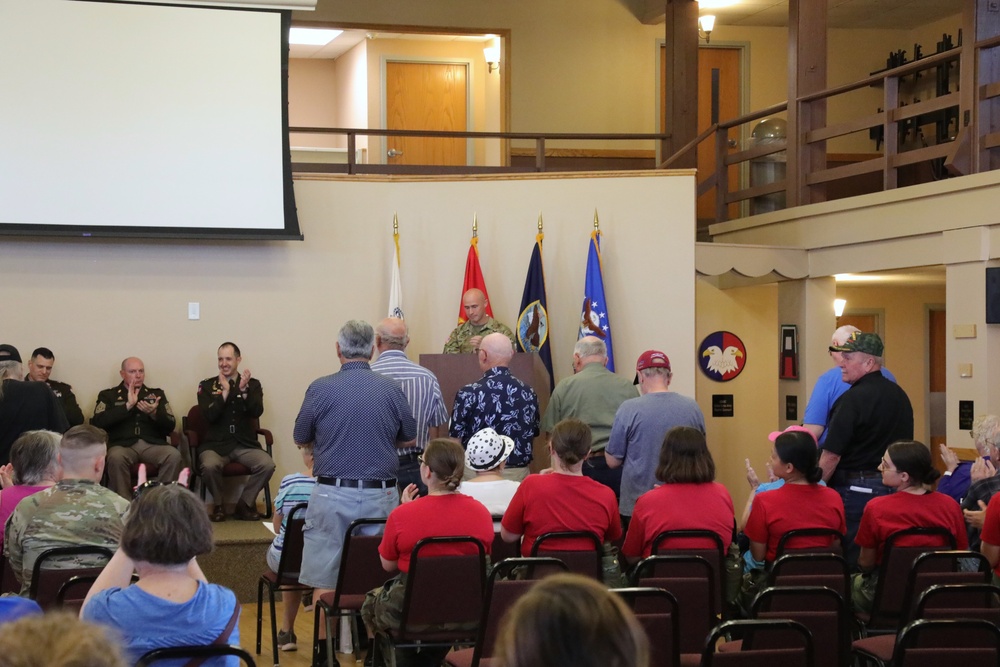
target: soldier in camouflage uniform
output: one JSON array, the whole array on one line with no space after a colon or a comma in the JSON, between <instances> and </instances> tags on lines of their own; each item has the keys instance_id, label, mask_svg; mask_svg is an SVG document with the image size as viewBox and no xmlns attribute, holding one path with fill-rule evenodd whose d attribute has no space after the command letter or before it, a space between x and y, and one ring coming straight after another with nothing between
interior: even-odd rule
<instances>
[{"instance_id":1,"label":"soldier in camouflage uniform","mask_svg":"<svg viewBox=\"0 0 1000 667\"><path fill-rule=\"evenodd\" d=\"M501 333L505 335L511 340L512 344L516 344L516 340L511 330L505 325L488 315L486 309L488 302L483 292L474 288L465 292L462 299L466 320L452 331L442 351L447 354L460 354L469 353L478 349L483 337L491 333Z\"/></svg>"},{"instance_id":2,"label":"soldier in camouflage uniform","mask_svg":"<svg viewBox=\"0 0 1000 667\"><path fill-rule=\"evenodd\" d=\"M198 403L208 428L198 454L203 482L212 496L215 505L209 517L215 522L223 521L227 518L223 507L221 486L222 472L225 464L233 461L241 463L251 470L250 475L235 509L236 519L257 521L261 518L256 508L257 497L276 469L273 460L260 446L256 431L256 421L264 411L262 384L252 377L249 369L239 370L241 359L239 348L235 343L225 342L218 348L218 361L219 375L204 379L198 386Z\"/></svg>"},{"instance_id":3,"label":"soldier in camouflage uniform","mask_svg":"<svg viewBox=\"0 0 1000 667\"><path fill-rule=\"evenodd\" d=\"M109 447L107 456L108 486L124 498L131 499L132 493L131 470L136 464L143 463L158 467L157 481L164 483L176 480L182 465L181 455L177 448L167 444L167 436L175 427L175 418L164 392L144 385L144 366L142 360L134 357L122 361L120 374L123 380L118 386L103 390L99 394L91 424L108 431Z\"/></svg>"},{"instance_id":4,"label":"soldier in camouflage uniform","mask_svg":"<svg viewBox=\"0 0 1000 667\"><path fill-rule=\"evenodd\" d=\"M28 594L34 562L41 553L51 548L73 546L105 547L113 551L117 549L130 503L100 484L107 450L107 433L93 426L79 425L67 431L59 445L64 478L54 486L32 495L20 502L10 518L5 535L5 552L12 569L21 584L21 595ZM103 566L107 558L95 555L64 556L56 560L46 561L51 569L62 569Z\"/></svg>"},{"instance_id":5,"label":"soldier in camouflage uniform","mask_svg":"<svg viewBox=\"0 0 1000 667\"><path fill-rule=\"evenodd\" d=\"M42 346L34 350L28 364L28 373L25 377L26 380L46 383L60 401L67 419L69 426L75 426L84 423L84 416L70 385L50 379L50 375L54 365L54 353L49 349Z\"/></svg>"}]
</instances>

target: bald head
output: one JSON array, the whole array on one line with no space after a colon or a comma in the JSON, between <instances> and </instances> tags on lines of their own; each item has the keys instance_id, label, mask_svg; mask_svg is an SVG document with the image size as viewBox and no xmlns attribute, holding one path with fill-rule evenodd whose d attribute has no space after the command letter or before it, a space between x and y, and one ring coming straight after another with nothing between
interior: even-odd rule
<instances>
[{"instance_id":1,"label":"bald head","mask_svg":"<svg viewBox=\"0 0 1000 667\"><path fill-rule=\"evenodd\" d=\"M508 366L510 361L514 354L513 345L509 338L505 335L501 333L492 333L484 337L480 345L480 366L482 370L500 366L504 367Z\"/></svg>"},{"instance_id":2,"label":"bald head","mask_svg":"<svg viewBox=\"0 0 1000 667\"><path fill-rule=\"evenodd\" d=\"M399 318L391 317L382 320L376 327L376 346L380 353L387 350L404 350L409 342L407 326L403 320Z\"/></svg>"},{"instance_id":3,"label":"bald head","mask_svg":"<svg viewBox=\"0 0 1000 667\"><path fill-rule=\"evenodd\" d=\"M466 319L474 325L479 326L483 324L487 321L488 317L486 310L488 302L484 293L476 287L468 290L463 294L462 303Z\"/></svg>"},{"instance_id":4,"label":"bald head","mask_svg":"<svg viewBox=\"0 0 1000 667\"><path fill-rule=\"evenodd\" d=\"M120 374L126 387L141 387L144 382L144 365L141 359L134 357L124 359L121 365Z\"/></svg>"}]
</instances>

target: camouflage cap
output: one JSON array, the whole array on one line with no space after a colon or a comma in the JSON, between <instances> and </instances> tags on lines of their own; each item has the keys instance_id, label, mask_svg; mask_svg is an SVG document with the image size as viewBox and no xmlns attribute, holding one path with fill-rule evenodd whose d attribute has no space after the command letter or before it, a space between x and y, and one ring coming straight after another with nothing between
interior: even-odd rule
<instances>
[{"instance_id":1,"label":"camouflage cap","mask_svg":"<svg viewBox=\"0 0 1000 667\"><path fill-rule=\"evenodd\" d=\"M829 347L830 351L845 352L860 352L876 356L882 356L884 350L884 346L881 339L877 334L857 331L852 333L842 345L834 346Z\"/></svg>"}]
</instances>

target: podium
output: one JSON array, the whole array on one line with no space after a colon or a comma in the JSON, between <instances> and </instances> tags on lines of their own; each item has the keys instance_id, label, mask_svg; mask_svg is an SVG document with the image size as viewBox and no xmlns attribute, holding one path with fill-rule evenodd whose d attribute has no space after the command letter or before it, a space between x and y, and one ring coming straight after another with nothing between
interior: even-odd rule
<instances>
[{"instance_id":1,"label":"podium","mask_svg":"<svg viewBox=\"0 0 1000 667\"><path fill-rule=\"evenodd\" d=\"M455 398L459 389L482 378L483 374L478 362L478 355L470 353L464 354L420 354L419 363L434 373L439 381L444 401L451 415ZM515 353L509 365L512 375L531 387L538 397L539 409L539 421L547 406L550 394L549 385L549 373L537 353ZM549 462L545 439L541 435L533 442L533 462L530 469L534 472L548 466Z\"/></svg>"}]
</instances>

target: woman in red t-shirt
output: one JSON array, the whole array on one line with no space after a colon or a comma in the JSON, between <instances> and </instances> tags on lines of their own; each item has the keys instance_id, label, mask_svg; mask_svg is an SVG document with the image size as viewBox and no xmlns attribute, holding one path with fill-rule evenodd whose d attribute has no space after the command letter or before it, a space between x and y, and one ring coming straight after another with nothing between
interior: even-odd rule
<instances>
[{"instance_id":1,"label":"woman in red t-shirt","mask_svg":"<svg viewBox=\"0 0 1000 667\"><path fill-rule=\"evenodd\" d=\"M890 495L873 498L866 504L855 541L860 548L858 563L861 573L854 576L852 583L852 600L856 610L870 611L877 585L877 568L881 562L886 541L891 534L910 527L943 527L954 535L957 549L968 549L967 531L960 505L949 495L929 490L941 474L933 466L929 448L922 443L914 441L898 441L889 446L879 466L883 484L896 490ZM929 546L942 546L938 538L930 538ZM907 546L921 546L924 542L902 542Z\"/></svg>"},{"instance_id":2,"label":"woman in red t-shirt","mask_svg":"<svg viewBox=\"0 0 1000 667\"><path fill-rule=\"evenodd\" d=\"M577 419L570 418L557 423L552 431L549 445L552 467L550 474L530 475L522 481L501 521L501 536L507 543L521 541L521 555L529 556L535 540L543 533L586 530L593 532L605 543L620 538L622 531L617 501L611 488L582 475L582 468L591 448L591 431L588 425ZM591 542L578 540L557 540L550 548L562 550L589 549Z\"/></svg>"},{"instance_id":3,"label":"woman in red t-shirt","mask_svg":"<svg viewBox=\"0 0 1000 667\"><path fill-rule=\"evenodd\" d=\"M487 554L491 551L494 534L492 517L484 505L477 500L457 492L464 473L465 454L461 445L452 440L436 439L429 442L423 453L420 468L421 479L428 488L428 496L418 497L418 486L411 484L401 493L401 504L389 515L379 549L382 566L389 573L400 571L399 575L382 586L368 593L362 607L362 616L370 632L374 633L399 628L406 578L413 550L419 541L427 537L471 536L483 543ZM433 551L422 550L422 555L460 555L470 553L471 545L447 544L433 547Z\"/></svg>"},{"instance_id":4,"label":"woman in red t-shirt","mask_svg":"<svg viewBox=\"0 0 1000 667\"><path fill-rule=\"evenodd\" d=\"M672 530L709 530L717 533L726 547L731 543L734 529L734 509L732 500L726 488L715 481L715 465L706 443L705 435L698 429L687 427L676 427L668 431L663 441L655 476L662 484L645 493L637 500L621 553L630 560L651 556L653 540L662 532ZM712 548L714 543L704 539L684 538L669 541L669 546L676 548Z\"/></svg>"},{"instance_id":5,"label":"woman in red t-shirt","mask_svg":"<svg viewBox=\"0 0 1000 667\"><path fill-rule=\"evenodd\" d=\"M750 542L750 554L758 567L775 559L778 542L790 530L810 528L828 528L844 533L846 529L845 513L842 499L836 491L821 485L822 471L818 466L818 454L815 439L810 433L800 430L789 430L778 435L774 442L770 461L774 474L785 482L781 487L755 496L744 532ZM830 538L802 538L797 547L824 547L830 545Z\"/></svg>"}]
</instances>

